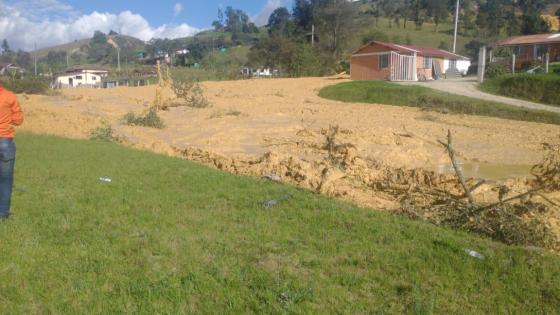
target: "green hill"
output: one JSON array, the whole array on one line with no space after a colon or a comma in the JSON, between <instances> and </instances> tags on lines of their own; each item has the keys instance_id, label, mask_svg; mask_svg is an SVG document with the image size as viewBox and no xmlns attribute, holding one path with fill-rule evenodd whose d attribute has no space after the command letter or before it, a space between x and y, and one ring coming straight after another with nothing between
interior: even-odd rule
<instances>
[{"instance_id":1,"label":"green hill","mask_svg":"<svg viewBox=\"0 0 560 315\"><path fill-rule=\"evenodd\" d=\"M114 144L66 139L22 133L18 137L18 156L12 219L0 225L0 314L54 313L59 314L109 314L124 313L147 314L204 314L209 313L252 314L355 314L372 313L395 314L555 314L560 304L560 257L539 250L508 246L475 236L356 206L294 187L219 172L190 162L125 148ZM273 199L285 200L266 209L262 202ZM477 250L484 258L470 257L465 250ZM98 179L111 176L110 184Z\"/></svg>"},{"instance_id":2,"label":"green hill","mask_svg":"<svg viewBox=\"0 0 560 315\"><path fill-rule=\"evenodd\" d=\"M45 58L50 51L57 52L65 52L70 55L77 53L84 53L81 51L81 47L89 45L91 39L83 39L81 40L77 40L73 42L55 46L43 48L32 52L31 53L37 56L38 59ZM108 36L108 40L116 44L119 48L124 49L141 49L145 46L145 42L141 40L131 36L117 34Z\"/></svg>"}]
</instances>

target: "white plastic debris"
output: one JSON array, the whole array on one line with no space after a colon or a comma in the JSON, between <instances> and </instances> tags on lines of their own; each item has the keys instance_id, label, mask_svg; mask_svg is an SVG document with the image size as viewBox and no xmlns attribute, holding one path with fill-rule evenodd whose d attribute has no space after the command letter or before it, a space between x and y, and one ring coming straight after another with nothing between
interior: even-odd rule
<instances>
[{"instance_id":1,"label":"white plastic debris","mask_svg":"<svg viewBox=\"0 0 560 315\"><path fill-rule=\"evenodd\" d=\"M469 249L464 249L467 254L472 257L480 259L484 259L484 256L477 252L473 250Z\"/></svg>"},{"instance_id":2,"label":"white plastic debris","mask_svg":"<svg viewBox=\"0 0 560 315\"><path fill-rule=\"evenodd\" d=\"M265 175L260 178L266 180L267 180L275 182L281 182L282 180L280 176L273 174L269 175Z\"/></svg>"},{"instance_id":3,"label":"white plastic debris","mask_svg":"<svg viewBox=\"0 0 560 315\"><path fill-rule=\"evenodd\" d=\"M99 180L103 182L110 183L112 182L112 178L108 177L100 177Z\"/></svg>"}]
</instances>

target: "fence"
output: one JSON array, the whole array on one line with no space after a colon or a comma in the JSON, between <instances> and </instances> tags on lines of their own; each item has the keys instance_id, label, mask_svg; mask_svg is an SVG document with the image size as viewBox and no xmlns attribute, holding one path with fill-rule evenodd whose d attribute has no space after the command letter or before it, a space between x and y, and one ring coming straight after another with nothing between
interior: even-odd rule
<instances>
[{"instance_id":1,"label":"fence","mask_svg":"<svg viewBox=\"0 0 560 315\"><path fill-rule=\"evenodd\" d=\"M391 52L391 81L417 81L416 68L415 64L416 62L416 57L414 56L401 55L395 52Z\"/></svg>"}]
</instances>

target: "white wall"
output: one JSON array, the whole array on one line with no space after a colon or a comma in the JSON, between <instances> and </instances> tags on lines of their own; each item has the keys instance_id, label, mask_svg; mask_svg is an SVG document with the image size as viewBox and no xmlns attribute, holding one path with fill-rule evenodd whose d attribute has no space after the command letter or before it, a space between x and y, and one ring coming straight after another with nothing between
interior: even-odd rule
<instances>
[{"instance_id":1,"label":"white wall","mask_svg":"<svg viewBox=\"0 0 560 315\"><path fill-rule=\"evenodd\" d=\"M471 61L469 60L457 60L457 68L459 72L463 75L466 75L471 64ZM450 66L450 62L448 58L445 58L444 60L443 67L443 71L444 73L448 70Z\"/></svg>"},{"instance_id":2,"label":"white wall","mask_svg":"<svg viewBox=\"0 0 560 315\"><path fill-rule=\"evenodd\" d=\"M72 87L85 86L92 86L101 84L102 77L107 76L107 72L101 72L97 71L85 70L84 72L57 76L57 84L59 85ZM72 85L70 85L70 79L72 79Z\"/></svg>"},{"instance_id":3,"label":"white wall","mask_svg":"<svg viewBox=\"0 0 560 315\"><path fill-rule=\"evenodd\" d=\"M471 66L471 61L469 60L458 60L457 63L457 67L459 71L463 75L467 75L469 67Z\"/></svg>"}]
</instances>

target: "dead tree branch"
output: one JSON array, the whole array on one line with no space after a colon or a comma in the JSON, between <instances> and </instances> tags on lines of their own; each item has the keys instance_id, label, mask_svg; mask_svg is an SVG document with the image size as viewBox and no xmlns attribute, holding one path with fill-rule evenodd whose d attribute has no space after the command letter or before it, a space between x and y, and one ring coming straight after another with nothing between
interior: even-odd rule
<instances>
[{"instance_id":1,"label":"dead tree branch","mask_svg":"<svg viewBox=\"0 0 560 315\"><path fill-rule=\"evenodd\" d=\"M473 204L473 198L470 190L467 186L462 170L458 164L456 158L456 153L453 147L452 136L451 132L449 129L447 138L448 142L446 143L439 141L447 150L452 163L453 167L461 185L465 191L465 195L468 199L469 204Z\"/></svg>"}]
</instances>

